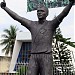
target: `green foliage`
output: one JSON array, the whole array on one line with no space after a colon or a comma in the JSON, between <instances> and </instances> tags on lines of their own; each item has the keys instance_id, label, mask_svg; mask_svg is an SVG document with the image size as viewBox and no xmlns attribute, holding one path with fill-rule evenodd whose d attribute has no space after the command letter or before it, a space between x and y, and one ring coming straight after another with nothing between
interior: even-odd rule
<instances>
[{"instance_id":1,"label":"green foliage","mask_svg":"<svg viewBox=\"0 0 75 75\"><path fill-rule=\"evenodd\" d=\"M75 42L68 41L72 38L64 38L62 34L61 33L60 28L57 28L56 33L55 31L54 39L56 39L58 41L62 42L75 48Z\"/></svg>"},{"instance_id":2,"label":"green foliage","mask_svg":"<svg viewBox=\"0 0 75 75\"><path fill-rule=\"evenodd\" d=\"M0 45L5 45L5 46L2 50L2 52L5 52L5 54L9 54L9 51L11 56L12 56L13 49L15 41L16 35L16 33L18 29L14 26L11 25L9 29L5 29L4 32L5 33L1 35L2 39L1 41L0 39Z\"/></svg>"},{"instance_id":3,"label":"green foliage","mask_svg":"<svg viewBox=\"0 0 75 75\"><path fill-rule=\"evenodd\" d=\"M43 4L47 7L49 8L53 8L57 7L66 6L69 2L69 0L27 0L27 11L32 11L37 9L38 4L42 3Z\"/></svg>"},{"instance_id":4,"label":"green foliage","mask_svg":"<svg viewBox=\"0 0 75 75\"><path fill-rule=\"evenodd\" d=\"M22 65L20 68L20 69L17 70L18 74L16 75L26 75L27 67Z\"/></svg>"},{"instance_id":5,"label":"green foliage","mask_svg":"<svg viewBox=\"0 0 75 75\"><path fill-rule=\"evenodd\" d=\"M68 46L70 46L75 48L75 43L70 41L69 41L71 38L64 38L63 35L61 33L59 26L56 31L54 37L53 37L53 48L52 49L53 49L53 58L54 58L54 60L57 60L57 61L54 62L56 64L57 61L58 61L59 64L61 64L61 70L62 70L63 74L64 75L64 71L66 67L66 69L68 69L71 72L71 70L73 70L72 66L73 67L73 66L71 62L72 62L71 53L70 49L68 49ZM66 66L66 65L69 65L69 66ZM58 60L59 60L59 61ZM64 65L65 64L65 65ZM63 65L63 66L62 66Z\"/></svg>"}]
</instances>

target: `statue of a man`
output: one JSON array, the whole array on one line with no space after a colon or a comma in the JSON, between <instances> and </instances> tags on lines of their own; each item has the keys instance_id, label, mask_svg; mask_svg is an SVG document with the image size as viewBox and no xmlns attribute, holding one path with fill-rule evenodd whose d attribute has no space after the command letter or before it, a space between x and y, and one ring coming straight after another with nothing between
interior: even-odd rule
<instances>
[{"instance_id":1,"label":"statue of a man","mask_svg":"<svg viewBox=\"0 0 75 75\"><path fill-rule=\"evenodd\" d=\"M7 7L6 6L6 2L1 2L1 8L5 10L14 20L16 20L21 23L21 25L25 26L30 31L32 35L32 45L31 56L29 62L28 70L27 75L40 75L38 74L43 75L53 75L53 63L52 52L52 48L51 50L52 46L52 43L53 35L56 29L62 21L64 18L65 17L66 17L70 10L74 2L74 0L70 0L70 2L64 9L57 17L50 21L47 21L46 18L48 15L48 8L47 8L43 5L42 4L38 6L37 11L37 13L38 21L31 21L27 19L20 16L14 12L12 11Z\"/></svg>"}]
</instances>

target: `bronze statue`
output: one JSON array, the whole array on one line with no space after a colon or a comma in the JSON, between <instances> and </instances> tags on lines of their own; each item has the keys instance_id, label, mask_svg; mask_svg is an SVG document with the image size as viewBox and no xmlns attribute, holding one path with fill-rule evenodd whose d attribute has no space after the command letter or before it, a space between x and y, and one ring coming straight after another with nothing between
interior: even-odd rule
<instances>
[{"instance_id":1,"label":"bronze statue","mask_svg":"<svg viewBox=\"0 0 75 75\"><path fill-rule=\"evenodd\" d=\"M69 12L71 8L74 3L74 0L69 0L70 2L59 15L52 20L51 21L47 21L46 18L48 15L48 7L47 9L44 5L40 4L37 9L37 13L38 21L31 21L27 19L20 16L14 12L12 11L7 7L6 6L6 2L1 2L1 8L5 10L14 20L16 20L21 23L21 25L25 26L30 31L32 35L32 46L31 55L29 63L27 75L40 75L38 74L43 75L53 75L53 63L52 52L51 47L52 49L52 43L53 35L56 29L62 21L64 18L65 17L66 17Z\"/></svg>"}]
</instances>

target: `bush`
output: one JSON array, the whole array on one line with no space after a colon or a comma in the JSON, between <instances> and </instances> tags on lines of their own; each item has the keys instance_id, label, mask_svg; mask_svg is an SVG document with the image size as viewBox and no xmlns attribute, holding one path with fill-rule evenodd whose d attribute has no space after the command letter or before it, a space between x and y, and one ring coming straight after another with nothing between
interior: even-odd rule
<instances>
[{"instance_id":1,"label":"bush","mask_svg":"<svg viewBox=\"0 0 75 75\"><path fill-rule=\"evenodd\" d=\"M20 69L17 70L18 74L16 75L26 75L27 67L22 65L20 68Z\"/></svg>"}]
</instances>

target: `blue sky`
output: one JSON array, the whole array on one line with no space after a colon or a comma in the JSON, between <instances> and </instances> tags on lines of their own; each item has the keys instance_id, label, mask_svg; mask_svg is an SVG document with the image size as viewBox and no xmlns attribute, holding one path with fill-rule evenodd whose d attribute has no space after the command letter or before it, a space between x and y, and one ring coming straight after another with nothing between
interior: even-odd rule
<instances>
[{"instance_id":1,"label":"blue sky","mask_svg":"<svg viewBox=\"0 0 75 75\"><path fill-rule=\"evenodd\" d=\"M27 6L26 8L27 3L26 5L27 1L25 0L5 0L7 4L7 8L8 7L19 15L23 17L27 18L31 20L37 20L37 18L36 11L29 12L25 12L27 11ZM74 8L73 6L69 14L63 21L60 25L61 31L64 37L69 38L71 38L71 41L74 41ZM25 32L29 31L18 22L12 19L4 10L0 8L0 36L2 34L4 29L6 29L10 27L10 25L14 25L18 27L19 29L20 30ZM47 20L49 20L53 19L54 16L59 14L63 9L64 8L58 8L60 9L54 8L54 10L52 9L48 10L51 11L49 13L49 17L48 15ZM4 0L0 0L0 2L2 1ZM35 16L35 18L33 17ZM0 48L1 50L1 46ZM33 15L34 13L34 16Z\"/></svg>"}]
</instances>

